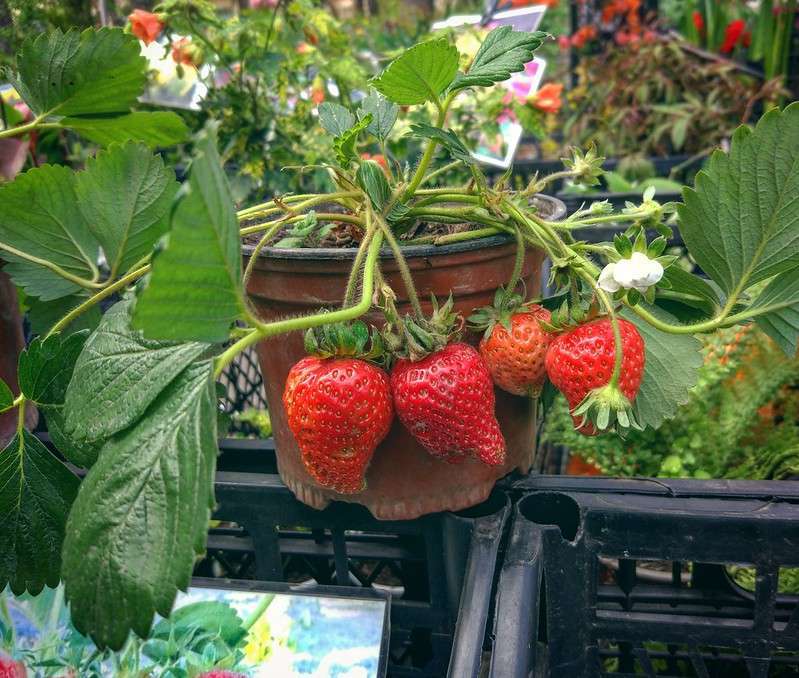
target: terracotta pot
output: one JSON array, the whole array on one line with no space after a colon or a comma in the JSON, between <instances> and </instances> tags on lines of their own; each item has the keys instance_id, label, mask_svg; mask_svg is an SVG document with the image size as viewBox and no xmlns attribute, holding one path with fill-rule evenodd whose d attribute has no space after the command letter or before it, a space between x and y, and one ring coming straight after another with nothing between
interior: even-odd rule
<instances>
[{"instance_id":1,"label":"terracotta pot","mask_svg":"<svg viewBox=\"0 0 799 678\"><path fill-rule=\"evenodd\" d=\"M319 486L305 470L281 401L285 381L291 366L304 356L302 332L296 332L260 342L258 350L277 451L278 468L283 481L302 502L321 509L333 500L361 503L379 519L411 519L430 512L463 509L486 500L497 480L515 469L527 473L532 462L536 429L533 401L496 390L496 413L507 444L507 462L501 467L490 467L474 459L453 465L431 458L396 419L386 440L378 447L367 472L367 488L357 495L342 495ZM263 249L246 290L260 317L266 321L340 306L355 249ZM432 291L441 300L453 293L456 309L467 315L475 308L492 302L496 288L508 281L513 265L516 244L504 235L445 246L415 246L403 248L421 297L428 300ZM381 252L382 273L397 294L400 313L410 312L402 283L390 251ZM523 275L529 295L538 293L543 253L530 249L525 260ZM380 325L383 316L373 312L365 320ZM479 337L466 337L475 344ZM253 249L245 246L245 256Z\"/></svg>"}]
</instances>

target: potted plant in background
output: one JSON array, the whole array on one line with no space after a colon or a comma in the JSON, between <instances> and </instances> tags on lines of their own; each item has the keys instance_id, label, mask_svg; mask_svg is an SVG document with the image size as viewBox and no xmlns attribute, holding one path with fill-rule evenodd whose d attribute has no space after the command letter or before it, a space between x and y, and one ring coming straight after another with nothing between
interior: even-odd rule
<instances>
[{"instance_id":1,"label":"potted plant in background","mask_svg":"<svg viewBox=\"0 0 799 678\"><path fill-rule=\"evenodd\" d=\"M236 213L210 128L197 141L187 181L179 188L170 169L142 143L111 144L78 173L54 165L33 169L0 188L0 256L12 263L10 276L31 298L79 296L78 303L21 353L19 365L21 395L14 398L3 388L0 410L41 408L59 453L88 472L82 481L23 427L0 455L0 582L35 592L63 578L75 625L103 646L121 647L131 630L146 636L156 612L168 615L177 590L188 586L195 554L202 552L211 511L218 428L214 381L241 350L286 334L287 359L297 347L296 332L311 330L306 347L318 356L295 364L283 392L293 434L303 446L312 435L342 443L321 459L306 447L303 465L321 488L356 493L370 477L364 460L377 466L391 413L444 469L472 463L500 469L514 454L495 419L492 380L506 389L550 393L553 384L568 397L575 426L585 434L661 425L686 399L701 363L697 334L753 320L789 354L796 352L799 282L793 272L798 256L799 104L767 113L754 131L743 128L734 135L729 153L717 152L679 205L657 203L652 190L617 214L600 202L556 222L534 200L557 177L592 183L602 171L596 153L575 151L560 176L535 178L522 191L509 191L502 180L491 187L446 122L451 101L473 88L491 85L522 69L544 36L514 32L506 27L490 32L471 64L463 64L446 38L422 43L402 53L371 83L375 90L356 112L330 105L319 114L334 137L335 160L324 164L337 186L328 194L285 195ZM0 138L19 136L45 125L76 124L65 117L100 107L109 115L82 125L124 130L126 109L143 87L144 68L131 35L108 30L42 36L27 43L18 62L17 87L36 114L34 122L0 132ZM252 276L275 237L321 238L331 223L358 242L340 308L281 318L260 318L244 292L261 293ZM414 266L411 247L467 243L481 253L502 248L494 238L505 235L515 244L511 271L493 280L494 303L476 310L487 283L474 298L423 304L420 292L432 250ZM432 110L435 124L417 124L411 131L426 140L419 163L383 167L359 156L358 140L388 135L395 106L424 105ZM551 260L555 298L528 300L520 281L537 249ZM675 210L687 248L714 284L677 269L662 254ZM574 229L615 222L627 227L611 244L575 241ZM437 149L469 168L467 185L441 186ZM71 331L78 319L114 294L119 296L92 333ZM455 338L466 314L487 334L481 352ZM52 79L42 80L37 65L57 58L67 48L75 54ZM243 272L241 238L258 235ZM468 268L448 283L456 297L473 270ZM390 373L369 360L391 359ZM106 41L119 43L111 54L99 48ZM357 387L369 397L346 399ZM523 385L507 380L524 373ZM342 284L334 274L328 288Z\"/></svg>"}]
</instances>

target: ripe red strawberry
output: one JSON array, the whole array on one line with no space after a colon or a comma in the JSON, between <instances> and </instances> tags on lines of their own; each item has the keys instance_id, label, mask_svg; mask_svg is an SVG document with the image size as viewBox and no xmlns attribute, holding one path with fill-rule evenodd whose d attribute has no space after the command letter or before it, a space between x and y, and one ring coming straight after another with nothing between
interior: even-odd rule
<instances>
[{"instance_id":1,"label":"ripe red strawberry","mask_svg":"<svg viewBox=\"0 0 799 678\"><path fill-rule=\"evenodd\" d=\"M391 385L397 415L408 430L432 455L450 462L462 461L466 456L473 456L490 465L501 465L505 460L505 442L494 413L495 399L491 377L485 362L474 348L464 343L451 343L417 361L401 359L395 364L391 374Z\"/></svg>"},{"instance_id":2,"label":"ripe red strawberry","mask_svg":"<svg viewBox=\"0 0 799 678\"><path fill-rule=\"evenodd\" d=\"M550 312L538 305L531 305L528 310L512 314L505 322L492 323L487 334L480 342L479 350L487 365L495 384L504 390L516 395L538 397L546 379L545 357L554 336L541 328L538 320L550 321Z\"/></svg>"},{"instance_id":3,"label":"ripe red strawberry","mask_svg":"<svg viewBox=\"0 0 799 678\"><path fill-rule=\"evenodd\" d=\"M26 678L27 672L23 664L7 656L0 655L0 678Z\"/></svg>"},{"instance_id":4,"label":"ripe red strawberry","mask_svg":"<svg viewBox=\"0 0 799 678\"><path fill-rule=\"evenodd\" d=\"M301 360L292 367L286 382L283 398L289 426L295 436L306 468L319 484L344 494L361 492L365 486L365 474L376 447L388 433L393 417L393 412L388 375L378 367L357 358L322 358L310 356Z\"/></svg>"},{"instance_id":5,"label":"ripe red strawberry","mask_svg":"<svg viewBox=\"0 0 799 678\"><path fill-rule=\"evenodd\" d=\"M595 434L597 428L603 430L617 418L622 427L636 423L631 419L630 406L637 394L642 380L645 361L645 348L643 340L633 324L619 318L619 327L622 340L622 365L617 389L605 388L610 382L614 367L615 345L612 326L609 318L601 318L580 325L559 335L553 340L546 357L546 368L550 381L566 396L577 429L588 435ZM596 426L585 416L592 407L596 410Z\"/></svg>"}]
</instances>

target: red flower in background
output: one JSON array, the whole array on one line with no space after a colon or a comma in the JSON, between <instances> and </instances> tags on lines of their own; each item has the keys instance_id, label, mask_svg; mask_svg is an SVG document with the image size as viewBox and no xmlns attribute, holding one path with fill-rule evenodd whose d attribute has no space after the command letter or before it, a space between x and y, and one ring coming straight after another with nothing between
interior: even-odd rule
<instances>
[{"instance_id":1,"label":"red flower in background","mask_svg":"<svg viewBox=\"0 0 799 678\"><path fill-rule=\"evenodd\" d=\"M700 11L693 11L692 17L693 23L697 31L701 35L703 35L705 30L705 24L704 19Z\"/></svg>"},{"instance_id":2,"label":"red flower in background","mask_svg":"<svg viewBox=\"0 0 799 678\"><path fill-rule=\"evenodd\" d=\"M559 83L547 83L538 90L533 99L532 105L543 112L555 114L558 113L562 105L561 95L563 88L563 84Z\"/></svg>"},{"instance_id":3,"label":"red flower in background","mask_svg":"<svg viewBox=\"0 0 799 678\"><path fill-rule=\"evenodd\" d=\"M171 44L171 55L173 60L179 64L197 67L202 63L202 56L200 52L191 42L190 38L182 37Z\"/></svg>"},{"instance_id":4,"label":"red flower in background","mask_svg":"<svg viewBox=\"0 0 799 678\"><path fill-rule=\"evenodd\" d=\"M596 38L598 34L597 26L590 25L580 27L571 37L571 43L573 47L582 48L585 44L587 42Z\"/></svg>"},{"instance_id":5,"label":"red flower in background","mask_svg":"<svg viewBox=\"0 0 799 678\"><path fill-rule=\"evenodd\" d=\"M147 45L148 45L156 39L164 27L163 23L157 15L140 9L135 9L128 17L130 24L132 33Z\"/></svg>"},{"instance_id":6,"label":"red flower in background","mask_svg":"<svg viewBox=\"0 0 799 678\"><path fill-rule=\"evenodd\" d=\"M731 53L742 37L745 29L745 22L741 19L737 19L729 23L725 30L725 36L724 41L720 49L721 52L726 54Z\"/></svg>"}]
</instances>

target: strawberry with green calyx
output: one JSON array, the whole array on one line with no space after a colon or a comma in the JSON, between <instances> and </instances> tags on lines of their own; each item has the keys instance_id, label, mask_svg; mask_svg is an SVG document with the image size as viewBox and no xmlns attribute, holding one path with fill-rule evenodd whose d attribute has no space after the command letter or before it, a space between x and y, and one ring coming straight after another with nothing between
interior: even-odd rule
<instances>
[{"instance_id":1,"label":"strawberry with green calyx","mask_svg":"<svg viewBox=\"0 0 799 678\"><path fill-rule=\"evenodd\" d=\"M382 343L376 330L371 334L363 321L350 324L334 324L308 330L305 339L306 351L312 354L302 359L292 367L286 381L283 398L289 426L297 442L305 467L320 485L343 494L355 494L366 488L365 474L377 446L387 435L393 419L393 408L389 378L385 371L371 362L383 358Z\"/></svg>"},{"instance_id":2,"label":"strawberry with green calyx","mask_svg":"<svg viewBox=\"0 0 799 678\"><path fill-rule=\"evenodd\" d=\"M507 293L501 286L495 296L493 306L482 307L469 317L470 328L485 331L478 350L486 363L496 385L513 395L538 397L546 379L545 357L553 336L542 327L541 322L550 322L550 312L537 304L524 304L521 295Z\"/></svg>"},{"instance_id":3,"label":"strawberry with green calyx","mask_svg":"<svg viewBox=\"0 0 799 678\"><path fill-rule=\"evenodd\" d=\"M553 341L546 356L546 367L550 382L566 396L577 430L588 435L611 428L639 427L633 415L632 404L637 394L642 380L645 361L644 341L633 324L623 319L617 321L621 338L622 358L618 374L614 377L615 355L615 340L611 320L606 316L579 325L560 334Z\"/></svg>"},{"instance_id":4,"label":"strawberry with green calyx","mask_svg":"<svg viewBox=\"0 0 799 678\"><path fill-rule=\"evenodd\" d=\"M400 355L391 372L391 384L397 416L408 430L432 456L453 463L472 457L490 465L502 465L506 455L505 442L494 413L495 397L490 373L482 357L473 347L457 340L456 324L458 317L453 311L452 298L439 308L434 299L434 311L429 319L405 319L401 328L403 344Z\"/></svg>"}]
</instances>

